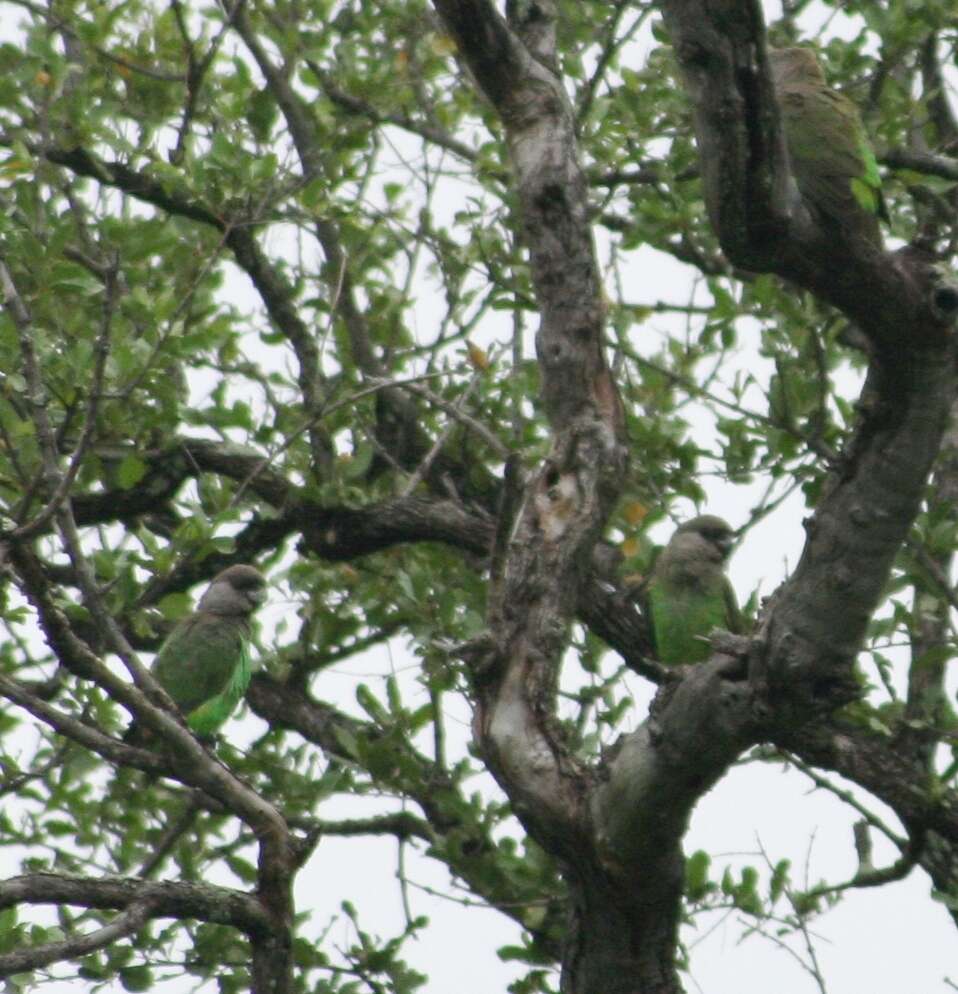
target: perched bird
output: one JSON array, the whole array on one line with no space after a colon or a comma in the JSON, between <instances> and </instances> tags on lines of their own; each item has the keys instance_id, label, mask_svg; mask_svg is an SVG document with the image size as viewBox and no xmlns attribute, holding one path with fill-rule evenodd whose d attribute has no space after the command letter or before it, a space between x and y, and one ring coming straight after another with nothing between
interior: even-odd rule
<instances>
[{"instance_id":1,"label":"perched bird","mask_svg":"<svg viewBox=\"0 0 958 994\"><path fill-rule=\"evenodd\" d=\"M658 659L666 665L700 662L708 657L710 649L706 638L713 629L719 628L738 633L742 632L742 621L731 585L724 572L733 537L732 528L722 519L713 515L700 515L679 526L655 562L650 578L640 595L652 635Z\"/></svg>"},{"instance_id":2,"label":"perched bird","mask_svg":"<svg viewBox=\"0 0 958 994\"><path fill-rule=\"evenodd\" d=\"M212 735L230 716L245 693L250 680L251 670L249 651L250 617L265 599L265 579L253 566L235 565L222 571L214 578L192 614L179 622L161 647L152 666L153 675L184 715L191 730L202 737Z\"/></svg>"},{"instance_id":3,"label":"perched bird","mask_svg":"<svg viewBox=\"0 0 958 994\"><path fill-rule=\"evenodd\" d=\"M814 52L808 48L768 49L769 62L793 175L806 204L820 221L848 237L866 241L880 247L882 242L878 219L888 220L877 163L868 141L857 107L848 98L829 87Z\"/></svg>"}]
</instances>

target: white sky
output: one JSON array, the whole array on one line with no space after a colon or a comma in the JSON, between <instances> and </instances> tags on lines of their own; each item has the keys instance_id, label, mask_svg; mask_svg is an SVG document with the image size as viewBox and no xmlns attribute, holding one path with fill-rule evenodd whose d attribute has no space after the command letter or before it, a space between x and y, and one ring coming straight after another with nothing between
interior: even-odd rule
<instances>
[{"instance_id":1,"label":"white sky","mask_svg":"<svg viewBox=\"0 0 958 994\"><path fill-rule=\"evenodd\" d=\"M693 815L685 851L703 848L713 854L713 873L720 875L723 863L757 863L760 846L773 861L789 857L796 881L807 868L809 880L844 881L856 870L851 828L855 815L828 793L813 791L801 775L754 764L736 769L704 798ZM900 994L904 991L932 994L949 991L945 976L958 983L954 930L943 907L928 898L928 880L916 870L906 882L848 894L838 908L815 924L815 947L830 994ZM404 946L404 957L429 977L426 994L485 994L504 990L508 982L526 971L498 961L494 948L517 940L517 927L497 913L432 896L414 887L408 892L414 913L428 915L432 923L419 939ZM387 937L402 929L403 914L396 882L396 845L393 841L325 838L297 880L297 908L313 912L304 934L319 933L347 898L358 907L363 928ZM793 958L758 936L741 943L742 916L735 914L682 933L692 948L692 976L686 987L709 994L801 994L819 989ZM801 502L794 497L752 530L731 564L730 574L742 602L758 586L767 595L796 563L803 539ZM322 674L314 689L316 695L353 712L356 674L396 672L410 701L420 695L414 660L397 641ZM656 253L642 250L629 259L633 303L688 298L688 269ZM708 508L740 526L760 487L736 487L711 477ZM405 869L412 883L448 891L448 876L443 866L418 856L409 846ZM450 750L464 749L469 736L467 708L448 698ZM383 810L368 801L335 800L316 813L325 819ZM422 293L412 318L428 334L444 301ZM279 592L263 615L263 643L269 645L271 626L291 610ZM643 719L652 690L636 678L629 678L634 697L633 726ZM249 742L262 731L262 723L248 715L229 726L230 735ZM260 309L244 278L230 279L226 291L232 300ZM740 362L754 372L763 366L751 343L743 335ZM354 936L343 918L329 932L336 944L348 945ZM669 321L662 316L641 327L642 336L670 333ZM481 342L495 341L503 328L501 315L476 338ZM19 872L8 851L0 849L0 877ZM858 30L841 14L829 27L842 35ZM876 836L876 863L884 866L894 855ZM477 778L476 790L500 794L490 777ZM672 527L667 522L652 532L656 541L665 541ZM867 802L894 826L896 819L877 802ZM182 980L163 989L186 991L191 985ZM0 25L11 7L0 2ZM451 214L457 205L454 195L445 206ZM376 678L367 676L363 679L378 691ZM607 259L604 244L599 244L600 259ZM699 429L710 432L708 420Z\"/></svg>"}]
</instances>

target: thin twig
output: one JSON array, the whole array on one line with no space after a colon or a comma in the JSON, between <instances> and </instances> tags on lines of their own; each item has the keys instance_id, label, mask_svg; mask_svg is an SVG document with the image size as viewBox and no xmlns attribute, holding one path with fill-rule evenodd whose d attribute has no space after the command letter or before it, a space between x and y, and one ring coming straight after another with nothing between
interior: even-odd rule
<instances>
[{"instance_id":1,"label":"thin twig","mask_svg":"<svg viewBox=\"0 0 958 994\"><path fill-rule=\"evenodd\" d=\"M861 804L850 791L835 785L793 754L782 750L776 750L780 756L792 764L818 787L831 793L858 812L867 823L883 834L902 851L907 846L908 840L900 836L895 832L876 815Z\"/></svg>"},{"instance_id":2,"label":"thin twig","mask_svg":"<svg viewBox=\"0 0 958 994\"><path fill-rule=\"evenodd\" d=\"M414 492L429 471L433 463L444 447L456 426L456 420L452 417L410 477L406 485L401 492L400 497L407 498ZM460 398L458 403L464 405L473 392L480 375L478 371Z\"/></svg>"},{"instance_id":3,"label":"thin twig","mask_svg":"<svg viewBox=\"0 0 958 994\"><path fill-rule=\"evenodd\" d=\"M117 295L117 270L118 262L115 257L103 273L106 294L101 317L100 328L93 347L94 365L92 380L88 393L80 434L68 467L62 475L46 504L31 520L13 531L10 537L16 540L23 540L38 534L56 514L69 492L92 440L101 397ZM16 293L4 263L0 262L0 277L4 284L4 291Z\"/></svg>"},{"instance_id":4,"label":"thin twig","mask_svg":"<svg viewBox=\"0 0 958 994\"><path fill-rule=\"evenodd\" d=\"M150 878L160 867L177 842L190 828L197 814L203 807L198 796L201 792L195 791L178 818L169 825L150 856L145 860L136 876L145 879Z\"/></svg>"},{"instance_id":5,"label":"thin twig","mask_svg":"<svg viewBox=\"0 0 958 994\"><path fill-rule=\"evenodd\" d=\"M405 840L400 839L397 848L397 877L399 884L401 902L407 930L412 927L414 918L409 897L409 887L405 861L406 845Z\"/></svg>"},{"instance_id":6,"label":"thin twig","mask_svg":"<svg viewBox=\"0 0 958 994\"><path fill-rule=\"evenodd\" d=\"M504 460L508 458L511 450L501 442L499 438L480 422L466 413L462 409L464 396L455 404L449 402L413 381L397 383L402 389L426 400L480 436L492 450L498 458Z\"/></svg>"},{"instance_id":7,"label":"thin twig","mask_svg":"<svg viewBox=\"0 0 958 994\"><path fill-rule=\"evenodd\" d=\"M400 387L448 375L446 372L436 372L403 379L383 380L372 378L369 385L358 390L342 400L334 403L325 404L305 421L286 438L281 445L271 451L254 467L240 484L231 502L234 505L240 500L244 492L257 476L275 462L278 456L290 448L294 441L324 418L345 407L352 406L365 397L394 387Z\"/></svg>"},{"instance_id":8,"label":"thin twig","mask_svg":"<svg viewBox=\"0 0 958 994\"><path fill-rule=\"evenodd\" d=\"M607 40L597 61L595 69L584 87L584 96L579 102L579 107L576 116L576 124L580 127L587 117L594 102L599 83L616 54L631 40L655 8L651 5L640 11L631 26L625 30L619 38L614 37L624 13L631 8L631 4L622 0L618 0L617 7L605 31Z\"/></svg>"},{"instance_id":9,"label":"thin twig","mask_svg":"<svg viewBox=\"0 0 958 994\"><path fill-rule=\"evenodd\" d=\"M62 32L75 42L85 46L107 61L130 71L158 81L174 83L183 82L183 74L153 69L134 63L110 50L91 43L85 39L95 34L89 29L93 26L87 21L86 26L87 30L82 34L65 21L53 15L50 7L44 6L25 0L10 0L14 5L19 6L47 22L53 28Z\"/></svg>"},{"instance_id":10,"label":"thin twig","mask_svg":"<svg viewBox=\"0 0 958 994\"><path fill-rule=\"evenodd\" d=\"M311 59L307 59L306 64L314 74L321 86L322 91L331 102L349 113L367 118L372 124L388 124L417 135L427 142L441 147L468 162L475 163L477 158L475 150L438 128L417 122L404 115L382 112L366 101L347 93L338 87L320 65ZM506 179L506 173L490 173L501 180Z\"/></svg>"}]
</instances>

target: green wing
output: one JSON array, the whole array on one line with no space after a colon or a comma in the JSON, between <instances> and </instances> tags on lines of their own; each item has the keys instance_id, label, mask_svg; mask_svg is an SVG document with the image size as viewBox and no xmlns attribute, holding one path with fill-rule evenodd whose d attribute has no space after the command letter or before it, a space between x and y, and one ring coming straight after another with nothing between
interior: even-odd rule
<instances>
[{"instance_id":1,"label":"green wing","mask_svg":"<svg viewBox=\"0 0 958 994\"><path fill-rule=\"evenodd\" d=\"M852 230L857 230L873 240L881 240L877 217L886 217L877 162L869 144L856 106L844 96L822 86L799 84L783 88L780 101L788 148L796 180L803 194L820 213Z\"/></svg>"},{"instance_id":2,"label":"green wing","mask_svg":"<svg viewBox=\"0 0 958 994\"><path fill-rule=\"evenodd\" d=\"M223 691L207 701L188 715L187 724L197 734L203 736L212 734L230 717L238 704L244 697L250 681L251 673L251 660L247 643L244 639L241 647L239 658L229 681Z\"/></svg>"},{"instance_id":3,"label":"green wing","mask_svg":"<svg viewBox=\"0 0 958 994\"><path fill-rule=\"evenodd\" d=\"M725 617L724 625L719 625L734 634L745 634L745 621L738 606L734 589L726 576L724 582L723 594Z\"/></svg>"},{"instance_id":4,"label":"green wing","mask_svg":"<svg viewBox=\"0 0 958 994\"><path fill-rule=\"evenodd\" d=\"M191 715L206 704L209 709L199 721L203 724L213 720L205 716L211 711L217 715L217 725L223 723L245 692L250 675L246 625L242 622L211 615L197 614L179 624L171 634L159 652L153 666L154 675L182 712L189 717L189 725L195 729ZM230 700L229 709L222 713Z\"/></svg>"},{"instance_id":5,"label":"green wing","mask_svg":"<svg viewBox=\"0 0 958 994\"><path fill-rule=\"evenodd\" d=\"M859 154L864 167L864 172L860 178L853 179L851 185L853 194L860 205L867 211L879 217L886 222L890 220L881 188L881 179L877 161L873 151L863 131L859 134Z\"/></svg>"},{"instance_id":6,"label":"green wing","mask_svg":"<svg viewBox=\"0 0 958 994\"><path fill-rule=\"evenodd\" d=\"M670 665L700 662L708 657L710 648L706 638L715 628L729 628L731 621L727 597L732 590L725 577L721 589L704 590L694 587L681 589L655 580L650 582L647 592L648 617L658 657L663 664Z\"/></svg>"}]
</instances>

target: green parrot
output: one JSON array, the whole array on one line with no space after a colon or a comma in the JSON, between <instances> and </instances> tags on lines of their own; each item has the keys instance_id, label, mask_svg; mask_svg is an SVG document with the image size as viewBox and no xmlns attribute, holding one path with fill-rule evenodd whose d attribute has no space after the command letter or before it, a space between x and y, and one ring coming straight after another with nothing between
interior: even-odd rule
<instances>
[{"instance_id":1,"label":"green parrot","mask_svg":"<svg viewBox=\"0 0 958 994\"><path fill-rule=\"evenodd\" d=\"M733 537L732 528L722 519L713 515L700 515L679 526L655 563L650 577L640 595L658 659L666 665L701 662L709 656L710 647L706 639L712 630L719 628L739 634L743 628L733 589L724 572Z\"/></svg>"},{"instance_id":2,"label":"green parrot","mask_svg":"<svg viewBox=\"0 0 958 994\"><path fill-rule=\"evenodd\" d=\"M779 105L791 168L798 187L809 208L821 221L851 237L865 240L881 248L882 241L878 218L888 221L877 163L868 141L857 107L848 98L829 87L814 52L808 48L768 49L772 80Z\"/></svg>"},{"instance_id":3,"label":"green parrot","mask_svg":"<svg viewBox=\"0 0 958 994\"><path fill-rule=\"evenodd\" d=\"M251 674L249 649L250 617L265 599L266 580L253 566L235 565L220 572L212 581L193 613L179 622L163 644L152 665L153 675L184 715L189 728L198 736L211 736L228 719L246 692Z\"/></svg>"}]
</instances>

